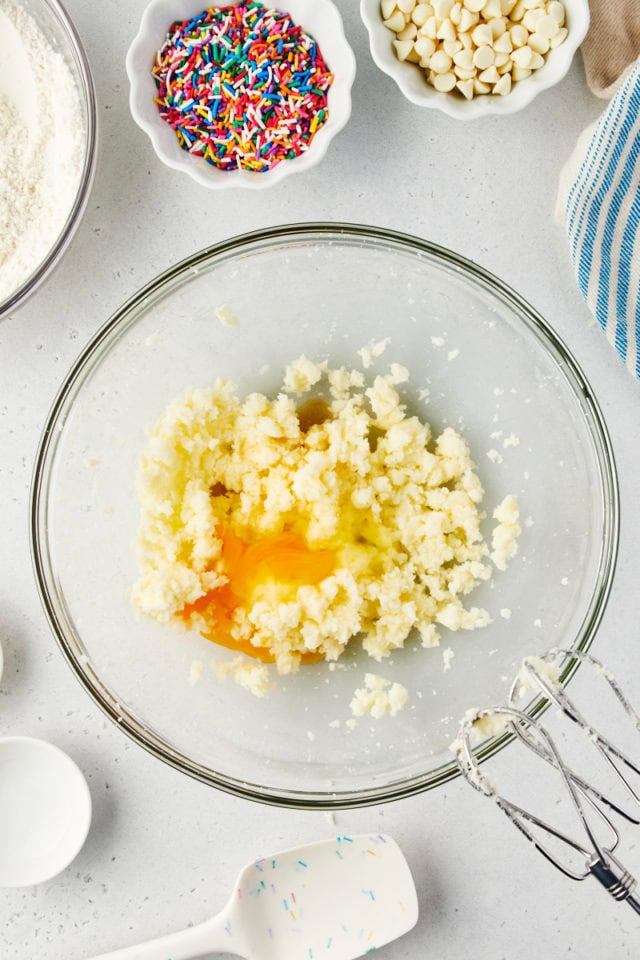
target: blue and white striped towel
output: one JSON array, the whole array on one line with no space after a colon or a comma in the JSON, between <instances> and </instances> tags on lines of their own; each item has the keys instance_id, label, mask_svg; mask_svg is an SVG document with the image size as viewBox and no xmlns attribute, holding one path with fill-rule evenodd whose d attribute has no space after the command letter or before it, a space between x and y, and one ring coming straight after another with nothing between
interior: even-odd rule
<instances>
[{"instance_id":1,"label":"blue and white striped towel","mask_svg":"<svg viewBox=\"0 0 640 960\"><path fill-rule=\"evenodd\" d=\"M640 378L640 63L638 61L597 123L583 133L561 176L558 200L558 213L565 225L570 245L570 251L580 289L601 328L631 373Z\"/></svg>"}]
</instances>

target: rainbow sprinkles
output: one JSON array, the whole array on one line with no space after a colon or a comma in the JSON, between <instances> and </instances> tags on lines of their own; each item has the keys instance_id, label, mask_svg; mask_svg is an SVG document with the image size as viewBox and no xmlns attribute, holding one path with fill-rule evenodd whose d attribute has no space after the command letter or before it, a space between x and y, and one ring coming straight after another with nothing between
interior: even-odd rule
<instances>
[{"instance_id":1,"label":"rainbow sprinkles","mask_svg":"<svg viewBox=\"0 0 640 960\"><path fill-rule=\"evenodd\" d=\"M181 147L192 154L225 171L244 170L261 173L268 171L284 160L293 159L306 151L318 130L326 123L328 116L328 93L333 77L314 39L295 24L287 13L265 8L261 3L243 1L231 6L207 9L191 19L174 23L157 55L152 72L157 86L156 100L162 119L174 129Z\"/></svg>"}]
</instances>

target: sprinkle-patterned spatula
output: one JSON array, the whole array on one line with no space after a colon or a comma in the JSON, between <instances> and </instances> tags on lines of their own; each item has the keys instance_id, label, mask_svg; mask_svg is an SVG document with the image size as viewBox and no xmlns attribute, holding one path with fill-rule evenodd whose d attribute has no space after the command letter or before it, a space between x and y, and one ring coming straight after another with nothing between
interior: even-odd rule
<instances>
[{"instance_id":1,"label":"sprinkle-patterned spatula","mask_svg":"<svg viewBox=\"0 0 640 960\"><path fill-rule=\"evenodd\" d=\"M190 960L215 954L232 954L252 960L353 960L399 937L414 927L418 916L417 896L409 867L397 844L389 836L359 835L315 843L263 858L245 867L240 874L231 898L220 914L204 923L141 945L123 948L93 959L98 960Z\"/></svg>"}]
</instances>

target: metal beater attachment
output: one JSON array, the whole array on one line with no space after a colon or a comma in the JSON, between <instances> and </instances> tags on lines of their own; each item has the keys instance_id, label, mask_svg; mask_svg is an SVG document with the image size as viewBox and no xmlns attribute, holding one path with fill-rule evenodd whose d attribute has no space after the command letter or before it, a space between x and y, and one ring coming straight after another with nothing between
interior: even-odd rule
<instances>
[{"instance_id":1,"label":"metal beater attachment","mask_svg":"<svg viewBox=\"0 0 640 960\"><path fill-rule=\"evenodd\" d=\"M549 861L568 877L579 881L593 875L618 902L624 900L640 915L640 901L634 892L638 882L613 854L621 837L607 813L614 812L633 824L640 824L640 796L628 778L629 770L640 778L640 767L587 721L559 684L560 664L578 660L590 666L608 685L631 721L640 733L640 718L631 706L611 673L595 658L585 653L554 649L544 656L524 658L522 669L511 687L508 706L469 711L462 722L454 749L463 775L475 789L492 798L517 827ZM568 793L582 829L582 839L577 839L499 794L496 787L481 769L472 745L484 737L506 733L514 735L540 758L555 769ZM608 796L573 770L562 758L550 733L540 722L516 708L524 690L540 693L559 708L569 720L578 725L596 749L623 788L627 801L624 805ZM533 827L555 839L557 848L565 848L586 858L584 868L578 869L564 861L533 831ZM594 822L608 835L605 844L597 837Z\"/></svg>"}]
</instances>

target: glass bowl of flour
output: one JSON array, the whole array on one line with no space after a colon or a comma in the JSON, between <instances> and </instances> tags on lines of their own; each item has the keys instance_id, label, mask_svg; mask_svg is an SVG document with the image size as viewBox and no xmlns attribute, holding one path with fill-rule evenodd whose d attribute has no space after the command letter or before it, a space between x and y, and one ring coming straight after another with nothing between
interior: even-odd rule
<instances>
[{"instance_id":1,"label":"glass bowl of flour","mask_svg":"<svg viewBox=\"0 0 640 960\"><path fill-rule=\"evenodd\" d=\"M93 180L97 156L97 120L96 97L88 61L77 34L63 6L55 0L0 0L0 47L4 53L0 77L0 318L12 311L37 289L61 258L83 216Z\"/></svg>"}]
</instances>

